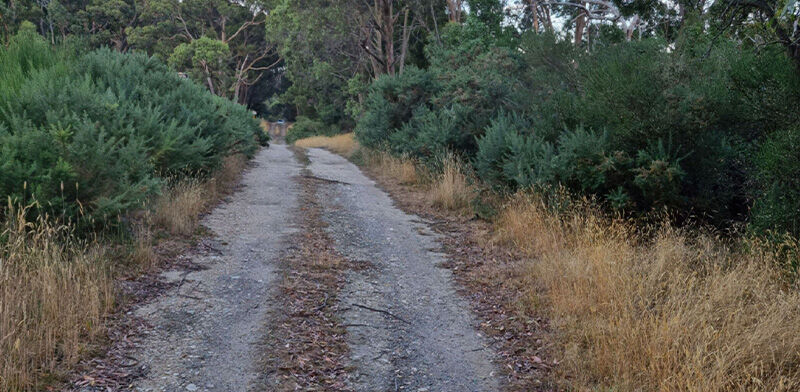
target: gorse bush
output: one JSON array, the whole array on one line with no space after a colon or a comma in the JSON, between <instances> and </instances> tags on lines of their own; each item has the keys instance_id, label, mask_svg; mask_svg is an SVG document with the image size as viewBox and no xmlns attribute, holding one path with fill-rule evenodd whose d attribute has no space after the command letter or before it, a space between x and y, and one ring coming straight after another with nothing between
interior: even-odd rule
<instances>
[{"instance_id":1,"label":"gorse bush","mask_svg":"<svg viewBox=\"0 0 800 392\"><path fill-rule=\"evenodd\" d=\"M424 50L430 67L423 69L410 68L395 76L384 76L373 83L363 104L364 111L355 134L363 145L432 162L450 150L471 161L478 177L496 189L511 191L532 186L560 184L572 192L592 196L610 208L644 213L656 208L669 208L683 218L696 218L720 226L750 220L757 230L774 229L798 233L800 214L796 171L786 158L792 155L800 108L800 77L780 48L754 48L747 43L717 40L698 23L688 23L673 44L656 37L627 42L608 32L600 35L590 51L582 51L550 34L528 34L515 38L487 32L478 20L470 17L463 25L450 24L443 30L441 42L430 42Z\"/></svg>"},{"instance_id":2,"label":"gorse bush","mask_svg":"<svg viewBox=\"0 0 800 392\"><path fill-rule=\"evenodd\" d=\"M0 98L0 198L20 202L37 201L41 211L73 218L81 216L99 221L139 205L160 190L161 178L166 175L204 175L219 166L223 157L235 153L253 154L259 142L266 142L266 137L248 111L243 107L209 93L202 87L179 77L156 59L139 54L123 54L104 48L75 58L51 48L37 35L23 32L12 38L9 48L0 49L0 64L4 65L3 80Z\"/></svg>"}]
</instances>

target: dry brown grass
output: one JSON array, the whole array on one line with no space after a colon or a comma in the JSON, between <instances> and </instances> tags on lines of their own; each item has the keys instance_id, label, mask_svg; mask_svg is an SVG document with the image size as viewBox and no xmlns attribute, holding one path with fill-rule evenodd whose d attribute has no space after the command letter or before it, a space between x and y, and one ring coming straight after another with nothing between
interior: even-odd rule
<instances>
[{"instance_id":1,"label":"dry brown grass","mask_svg":"<svg viewBox=\"0 0 800 392\"><path fill-rule=\"evenodd\" d=\"M0 222L0 391L26 391L43 390L66 373L104 336L105 317L114 307L113 279L125 269L146 270L158 263L153 230L163 229L174 235L188 235L195 232L199 215L232 189L246 165L246 159L240 155L226 158L222 167L207 181L184 181L168 189L156 200L152 211L145 210L132 217L133 240L130 252L120 255L118 244L77 239L70 225L58 224L44 217L33 222L27 221L25 210L9 206L0 215L6 218Z\"/></svg>"},{"instance_id":2,"label":"dry brown grass","mask_svg":"<svg viewBox=\"0 0 800 392\"><path fill-rule=\"evenodd\" d=\"M377 173L378 176L390 178L400 184L407 185L420 185L427 184L430 180L430 175L425 169L420 167L416 161L408 158L401 158L393 156L387 152L371 150L362 150L362 154L365 165Z\"/></svg>"},{"instance_id":3,"label":"dry brown grass","mask_svg":"<svg viewBox=\"0 0 800 392\"><path fill-rule=\"evenodd\" d=\"M167 189L156 199L153 214L153 220L156 225L174 235L192 235L198 226L198 215L206 209L208 197L206 188L203 183L195 180L185 180L172 185Z\"/></svg>"},{"instance_id":4,"label":"dry brown grass","mask_svg":"<svg viewBox=\"0 0 800 392\"><path fill-rule=\"evenodd\" d=\"M113 288L104 249L96 243L82 243L72 239L70 226L50 224L43 220L27 222L23 210L15 210L9 207L0 238L0 391L43 390L40 381L76 363L87 350L88 344L104 333L103 316L113 307Z\"/></svg>"},{"instance_id":5,"label":"dry brown grass","mask_svg":"<svg viewBox=\"0 0 800 392\"><path fill-rule=\"evenodd\" d=\"M133 265L144 270L148 270L156 266L158 262L158 257L153 246L155 241L152 228L146 224L137 224L133 229L132 248L130 252L130 258ZM149 214L145 219L151 221Z\"/></svg>"},{"instance_id":6,"label":"dry brown grass","mask_svg":"<svg viewBox=\"0 0 800 392\"><path fill-rule=\"evenodd\" d=\"M223 194L230 191L237 181L247 162L245 157L238 155L225 158L222 166L211 179L204 181L189 179L180 181L167 188L155 201L152 216L152 224L174 235L188 236L193 234L197 229L200 215L216 202Z\"/></svg>"},{"instance_id":7,"label":"dry brown grass","mask_svg":"<svg viewBox=\"0 0 800 392\"><path fill-rule=\"evenodd\" d=\"M530 287L529 303L519 304L519 308L548 313L556 332L554 337L562 365L557 369L566 388L578 390L651 391L790 391L800 389L800 293L784 279L778 255L765 245L750 244L745 252L739 243L731 244L707 234L691 234L666 225L653 231L658 234L646 238L628 222L607 219L586 203L581 203L565 212L553 213L536 194L522 193L515 196L503 209L496 222L495 241L523 250L532 260L521 266L521 287ZM546 298L539 299L534 291L543 286Z\"/></svg>"},{"instance_id":8,"label":"dry brown grass","mask_svg":"<svg viewBox=\"0 0 800 392\"><path fill-rule=\"evenodd\" d=\"M353 132L330 137L326 136L316 136L298 140L294 144L299 147L306 148L324 148L348 158L350 158L359 148L359 143L355 140Z\"/></svg>"},{"instance_id":9,"label":"dry brown grass","mask_svg":"<svg viewBox=\"0 0 800 392\"><path fill-rule=\"evenodd\" d=\"M428 193L433 206L436 207L454 211L464 211L469 209L474 190L470 185L461 162L451 156L444 159L442 167L442 173L435 178L430 185Z\"/></svg>"}]
</instances>

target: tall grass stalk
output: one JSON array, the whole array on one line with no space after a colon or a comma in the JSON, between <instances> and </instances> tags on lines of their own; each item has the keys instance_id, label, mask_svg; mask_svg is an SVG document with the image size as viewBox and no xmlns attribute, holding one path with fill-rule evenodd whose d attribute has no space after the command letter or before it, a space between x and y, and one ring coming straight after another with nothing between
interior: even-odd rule
<instances>
[{"instance_id":1,"label":"tall grass stalk","mask_svg":"<svg viewBox=\"0 0 800 392\"><path fill-rule=\"evenodd\" d=\"M45 217L31 222L26 219L26 209L9 206L5 214L5 219L0 225L0 335L0 390L40 390L39 382L46 377L76 363L90 347L87 342L91 342L104 333L103 317L113 306L113 287L105 250L96 242L76 240L69 225L50 223Z\"/></svg>"},{"instance_id":2,"label":"tall grass stalk","mask_svg":"<svg viewBox=\"0 0 800 392\"><path fill-rule=\"evenodd\" d=\"M544 308L539 303L519 304L519 308L549 312L555 330L554 337L562 365L557 367L566 388L577 390L650 391L735 391L754 390L787 391L800 389L800 292L785 277L781 253L764 243L745 246L704 233L676 229L667 224L653 228L638 228L628 222L606 218L585 202L579 202L566 209L554 210L537 193L520 193L511 199L497 218L495 241L521 250L530 256L520 276L532 293L520 298L536 298L535 288L545 289Z\"/></svg>"}]
</instances>

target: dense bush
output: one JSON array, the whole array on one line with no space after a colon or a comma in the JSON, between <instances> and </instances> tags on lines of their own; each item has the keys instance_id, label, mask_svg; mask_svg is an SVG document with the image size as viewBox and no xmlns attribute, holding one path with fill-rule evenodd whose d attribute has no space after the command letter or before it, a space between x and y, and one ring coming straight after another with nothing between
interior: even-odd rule
<instances>
[{"instance_id":1,"label":"dense bush","mask_svg":"<svg viewBox=\"0 0 800 392\"><path fill-rule=\"evenodd\" d=\"M577 193L592 195L614 208L642 212L666 206L686 218L695 217L720 226L752 219L753 228L776 228L797 234L800 227L800 188L795 179L800 173L787 161L797 147L797 124L800 119L800 77L779 47L754 48L747 43L715 38L698 23L687 23L674 44L654 37L626 42L611 31L600 35L590 51L578 50L570 43L548 34L528 34L517 39L491 34L474 18L461 25L450 25L443 31L441 44L432 41L425 50L430 66L426 69L410 69L401 75L380 78L370 88L355 135L365 145L426 159L449 149L471 160L479 177L495 188L508 190L546 184L560 184Z\"/></svg>"},{"instance_id":2,"label":"dense bush","mask_svg":"<svg viewBox=\"0 0 800 392\"><path fill-rule=\"evenodd\" d=\"M298 116L295 123L289 129L287 133L286 140L289 143L293 143L300 139L318 135L331 136L339 132L339 128L335 125L327 124L321 121L312 119L305 116Z\"/></svg>"},{"instance_id":3,"label":"dense bush","mask_svg":"<svg viewBox=\"0 0 800 392\"><path fill-rule=\"evenodd\" d=\"M773 133L761 147L757 155L758 172L763 194L755 203L752 213L752 223L754 228L760 231L772 229L794 233L800 233L800 186L800 128L787 129Z\"/></svg>"},{"instance_id":4,"label":"dense bush","mask_svg":"<svg viewBox=\"0 0 800 392\"><path fill-rule=\"evenodd\" d=\"M404 73L396 76L385 75L379 78L370 86L369 93L364 103L365 111L355 130L359 140L363 145L373 148L385 147L392 133L397 131L411 120L415 112L429 105L428 99L440 90L431 73L410 66Z\"/></svg>"},{"instance_id":5,"label":"dense bush","mask_svg":"<svg viewBox=\"0 0 800 392\"><path fill-rule=\"evenodd\" d=\"M204 175L218 166L224 156L234 153L253 154L259 141L266 142L266 137L248 111L243 107L208 93L204 88L181 78L155 59L142 55L121 54L104 48L75 58L51 48L33 33L23 32L13 38L8 49L0 49L0 63L4 66L0 107L0 198L21 202L37 201L43 210L70 218L80 215L100 220L135 206L159 191L162 177L168 175Z\"/></svg>"},{"instance_id":6,"label":"dense bush","mask_svg":"<svg viewBox=\"0 0 800 392\"><path fill-rule=\"evenodd\" d=\"M476 151L475 137L481 134L492 118L502 111L517 110L522 107L521 82L522 62L512 50L500 44L507 38L492 35L487 28L471 17L464 25L449 24L442 33L443 46L431 45L426 50L430 65L427 69L407 68L403 74L382 76L371 85L363 106L364 112L355 130L360 142L369 147L386 147L397 153L413 156L434 163L445 150L452 150L472 153Z\"/></svg>"}]
</instances>

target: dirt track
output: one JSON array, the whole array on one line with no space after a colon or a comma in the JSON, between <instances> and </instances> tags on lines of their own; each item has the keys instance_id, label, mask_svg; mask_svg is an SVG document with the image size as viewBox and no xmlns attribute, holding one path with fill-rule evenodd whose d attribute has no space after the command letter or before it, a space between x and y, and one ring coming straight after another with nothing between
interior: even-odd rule
<instances>
[{"instance_id":1,"label":"dirt track","mask_svg":"<svg viewBox=\"0 0 800 392\"><path fill-rule=\"evenodd\" d=\"M500 389L490 349L477 331L467 303L456 293L450 272L438 266L444 259L435 236L425 222L396 208L389 197L355 166L340 157L323 150L309 150L307 174L323 181L315 181L328 234L338 254L367 268L355 268L346 274L346 283L338 295L339 323L346 328L350 354L347 387L359 391L494 391ZM286 146L277 144L259 153L252 168L245 173L241 189L203 220L214 235L212 250L190 256L200 270L165 272L162 277L179 285L152 302L141 306L134 312L152 326L139 349L131 355L144 365L144 376L134 382L134 391L235 391L261 390L265 384L256 382L264 371L258 364L266 348L260 344L272 325L271 315L281 311L278 286L282 265L280 259L292 245L297 230L293 216L303 212L299 205L299 179L303 166Z\"/></svg>"},{"instance_id":2,"label":"dirt track","mask_svg":"<svg viewBox=\"0 0 800 392\"><path fill-rule=\"evenodd\" d=\"M272 293L277 275L275 263L289 243L295 228L286 224L297 207L298 186L294 180L301 168L285 145L274 145L259 153L242 179L243 187L213 211L203 222L215 235L213 251L192 255L193 262L204 269L192 272L166 272L164 278L180 284L152 303L139 308L136 313L153 327L144 339L143 347L133 356L145 365L146 376L135 383L135 391L246 391L249 385L257 376L258 343L272 305Z\"/></svg>"},{"instance_id":3,"label":"dirt track","mask_svg":"<svg viewBox=\"0 0 800 392\"><path fill-rule=\"evenodd\" d=\"M491 351L473 327L474 320L469 311L469 305L455 292L450 271L436 266L444 260L433 232L416 216L406 214L395 206L387 194L381 190L354 165L341 157L321 149L313 149L309 151L310 170L314 176L331 180L323 191L329 230L339 252L349 259L371 263L371 268L352 272L340 297L347 311L342 315L348 332L353 361L357 368L351 379L355 389L361 391L493 391L499 388L491 360Z\"/></svg>"}]
</instances>

